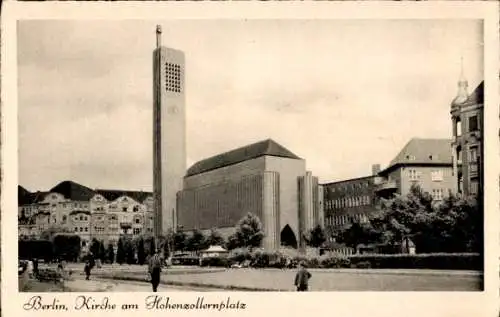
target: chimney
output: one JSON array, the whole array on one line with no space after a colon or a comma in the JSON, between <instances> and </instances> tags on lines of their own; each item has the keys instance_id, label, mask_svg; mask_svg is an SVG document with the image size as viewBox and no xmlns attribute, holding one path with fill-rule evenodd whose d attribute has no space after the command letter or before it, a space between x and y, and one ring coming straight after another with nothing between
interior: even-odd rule
<instances>
[{"instance_id":1,"label":"chimney","mask_svg":"<svg viewBox=\"0 0 500 317\"><path fill-rule=\"evenodd\" d=\"M381 170L380 164L373 164L372 167L372 175L374 176L378 175L378 174Z\"/></svg>"}]
</instances>

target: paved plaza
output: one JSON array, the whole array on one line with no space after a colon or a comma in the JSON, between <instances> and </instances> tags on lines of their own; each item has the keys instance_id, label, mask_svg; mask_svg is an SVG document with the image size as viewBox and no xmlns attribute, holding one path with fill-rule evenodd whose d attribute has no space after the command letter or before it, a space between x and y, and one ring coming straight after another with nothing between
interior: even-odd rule
<instances>
[{"instance_id":1,"label":"paved plaza","mask_svg":"<svg viewBox=\"0 0 500 317\"><path fill-rule=\"evenodd\" d=\"M310 291L476 291L481 290L482 280L482 273L469 271L404 270L381 270L365 269L361 270L347 269L309 269L313 276L310 282ZM173 267L163 271L161 277L162 287L183 290L211 290L215 291L226 290L271 291L294 291L293 283L296 270L262 269L231 269L188 267ZM93 270L92 278L101 281L114 281L114 285L103 291L149 291L149 286L146 282L148 277L146 266L132 265L113 265ZM70 282L68 288L76 288L83 278L83 266L76 264L70 265L74 276L79 282Z\"/></svg>"}]
</instances>

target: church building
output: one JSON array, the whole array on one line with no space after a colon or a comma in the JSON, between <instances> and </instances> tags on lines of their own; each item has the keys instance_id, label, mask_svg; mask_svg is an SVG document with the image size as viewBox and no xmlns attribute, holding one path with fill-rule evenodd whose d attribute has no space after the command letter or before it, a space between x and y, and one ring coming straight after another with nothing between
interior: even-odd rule
<instances>
[{"instance_id":1,"label":"church building","mask_svg":"<svg viewBox=\"0 0 500 317\"><path fill-rule=\"evenodd\" d=\"M189 231L195 229L206 231L216 227L226 237L234 232L239 221L248 213L256 215L262 223L265 236L261 247L267 250L276 250L282 245L296 248L304 246L303 235L322 222L322 197L317 177L306 171L306 161L296 155L274 141L269 139L223 153L197 162L189 168L184 179L183 190L178 193L178 224L183 231Z\"/></svg>"}]
</instances>

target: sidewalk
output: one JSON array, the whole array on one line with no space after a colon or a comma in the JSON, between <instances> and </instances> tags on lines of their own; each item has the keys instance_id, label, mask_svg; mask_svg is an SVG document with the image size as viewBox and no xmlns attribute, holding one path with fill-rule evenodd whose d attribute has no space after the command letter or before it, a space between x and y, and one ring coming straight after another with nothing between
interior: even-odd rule
<instances>
[{"instance_id":1,"label":"sidewalk","mask_svg":"<svg viewBox=\"0 0 500 317\"><path fill-rule=\"evenodd\" d=\"M112 281L106 281L91 279L92 280L77 279L72 280L68 280L64 282L64 286L68 291L73 292L108 292L112 290L114 286Z\"/></svg>"}]
</instances>

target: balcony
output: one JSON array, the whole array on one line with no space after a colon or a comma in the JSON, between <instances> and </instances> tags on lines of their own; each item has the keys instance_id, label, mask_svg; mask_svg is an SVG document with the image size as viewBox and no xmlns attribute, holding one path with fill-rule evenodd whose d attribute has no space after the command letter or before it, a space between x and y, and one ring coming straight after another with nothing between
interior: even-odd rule
<instances>
[{"instance_id":1,"label":"balcony","mask_svg":"<svg viewBox=\"0 0 500 317\"><path fill-rule=\"evenodd\" d=\"M393 192L397 191L398 187L396 181L390 180L392 181L386 181L382 182L378 185L375 187L375 191L379 194L384 193Z\"/></svg>"},{"instance_id":2,"label":"balcony","mask_svg":"<svg viewBox=\"0 0 500 317\"><path fill-rule=\"evenodd\" d=\"M132 223L130 222L120 222L120 228L124 229L128 229L132 228Z\"/></svg>"},{"instance_id":3,"label":"balcony","mask_svg":"<svg viewBox=\"0 0 500 317\"><path fill-rule=\"evenodd\" d=\"M470 162L469 165L469 176L473 177L478 175L479 170L479 166L477 162Z\"/></svg>"}]
</instances>

